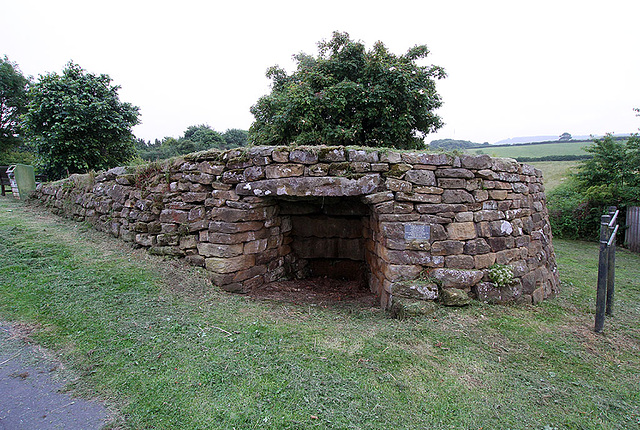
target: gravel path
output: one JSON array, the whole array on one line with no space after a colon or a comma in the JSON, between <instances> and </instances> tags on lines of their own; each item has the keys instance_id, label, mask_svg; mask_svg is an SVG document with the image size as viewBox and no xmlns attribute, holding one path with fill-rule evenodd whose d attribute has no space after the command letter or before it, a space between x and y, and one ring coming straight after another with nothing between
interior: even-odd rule
<instances>
[{"instance_id":1,"label":"gravel path","mask_svg":"<svg viewBox=\"0 0 640 430\"><path fill-rule=\"evenodd\" d=\"M28 343L20 336L15 328L6 323L0 323L0 430L15 430L19 429L32 430L65 429L101 429L108 419L108 410L100 403L72 397L59 391L65 384L57 378L60 368L60 364L51 359L43 350Z\"/></svg>"}]
</instances>

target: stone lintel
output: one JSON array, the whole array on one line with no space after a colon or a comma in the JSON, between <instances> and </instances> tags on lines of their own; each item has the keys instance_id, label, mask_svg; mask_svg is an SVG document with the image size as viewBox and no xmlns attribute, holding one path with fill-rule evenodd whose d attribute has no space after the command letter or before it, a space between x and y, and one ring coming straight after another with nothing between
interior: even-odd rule
<instances>
[{"instance_id":1,"label":"stone lintel","mask_svg":"<svg viewBox=\"0 0 640 430\"><path fill-rule=\"evenodd\" d=\"M236 186L236 193L240 195L248 195L264 197L295 196L332 197L359 196L371 194L380 191L383 182L379 174L372 174L363 176L357 179L338 177L302 177L280 178L263 180L247 183L241 183Z\"/></svg>"}]
</instances>

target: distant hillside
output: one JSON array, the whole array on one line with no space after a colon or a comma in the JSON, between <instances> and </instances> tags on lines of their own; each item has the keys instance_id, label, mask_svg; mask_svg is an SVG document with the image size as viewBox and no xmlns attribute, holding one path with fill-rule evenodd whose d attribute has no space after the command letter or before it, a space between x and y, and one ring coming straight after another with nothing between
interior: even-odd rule
<instances>
[{"instance_id":1,"label":"distant hillside","mask_svg":"<svg viewBox=\"0 0 640 430\"><path fill-rule=\"evenodd\" d=\"M560 140L558 135L552 136L548 135L546 136L526 136L516 137L505 139L499 141L494 143L494 145L508 145L528 143L548 142ZM589 140L592 138L589 136L572 136L572 140Z\"/></svg>"},{"instance_id":2,"label":"distant hillside","mask_svg":"<svg viewBox=\"0 0 640 430\"><path fill-rule=\"evenodd\" d=\"M590 145L594 142L590 140L577 141L575 140L560 142L557 141L553 142L531 143L526 144L508 145L492 145L479 148L471 148L466 151L477 154L486 154L497 157L514 158L521 162L540 161L577 160L590 157L590 154L584 151L584 147Z\"/></svg>"},{"instance_id":3,"label":"distant hillside","mask_svg":"<svg viewBox=\"0 0 640 430\"><path fill-rule=\"evenodd\" d=\"M559 136L548 136L527 136L515 137L501 140L492 144L493 145L514 145L531 143L552 142L559 142ZM597 139L603 137L598 135L576 135L572 137L571 141L591 141L595 138ZM631 135L628 133L623 133L621 134L614 134L614 137L619 138L626 138Z\"/></svg>"},{"instance_id":4,"label":"distant hillside","mask_svg":"<svg viewBox=\"0 0 640 430\"><path fill-rule=\"evenodd\" d=\"M432 149L455 150L456 149L466 149L482 147L488 147L490 143L486 142L482 144L469 141L465 140L445 139L437 139L439 140L434 140L429 143L429 147Z\"/></svg>"}]
</instances>

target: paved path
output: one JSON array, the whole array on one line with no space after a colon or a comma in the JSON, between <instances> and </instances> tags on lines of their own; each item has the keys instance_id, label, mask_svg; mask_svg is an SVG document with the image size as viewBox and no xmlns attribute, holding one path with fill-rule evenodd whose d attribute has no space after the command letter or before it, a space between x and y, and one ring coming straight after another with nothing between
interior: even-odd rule
<instances>
[{"instance_id":1,"label":"paved path","mask_svg":"<svg viewBox=\"0 0 640 430\"><path fill-rule=\"evenodd\" d=\"M51 429L80 430L100 429L105 423L108 417L106 408L98 403L72 397L59 391L64 384L54 379L59 367L57 363L46 357L42 352L15 336L9 324L0 323L0 430L47 430Z\"/></svg>"}]
</instances>

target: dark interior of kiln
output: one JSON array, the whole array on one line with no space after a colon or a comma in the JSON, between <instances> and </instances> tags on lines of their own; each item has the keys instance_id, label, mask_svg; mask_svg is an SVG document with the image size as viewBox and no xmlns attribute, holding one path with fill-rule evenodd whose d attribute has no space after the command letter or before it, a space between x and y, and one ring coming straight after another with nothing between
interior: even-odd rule
<instances>
[{"instance_id":1,"label":"dark interior of kiln","mask_svg":"<svg viewBox=\"0 0 640 430\"><path fill-rule=\"evenodd\" d=\"M320 197L316 198L300 198L278 201L280 218L290 220L291 229L284 237L284 245L288 244L291 248L292 277L300 280L300 286L304 288L305 280L311 281L326 280L323 284L324 288L344 291L356 294L369 293L367 286L368 271L366 255L368 251L367 242L371 239L369 207L361 202L357 197Z\"/></svg>"}]
</instances>

